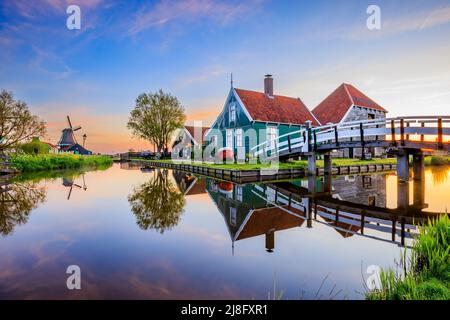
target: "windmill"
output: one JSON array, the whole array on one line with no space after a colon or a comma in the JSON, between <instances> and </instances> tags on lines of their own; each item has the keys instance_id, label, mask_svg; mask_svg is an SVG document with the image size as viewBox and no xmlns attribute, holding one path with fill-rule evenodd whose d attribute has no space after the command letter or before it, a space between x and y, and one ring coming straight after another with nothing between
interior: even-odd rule
<instances>
[{"instance_id":1,"label":"windmill","mask_svg":"<svg viewBox=\"0 0 450 320\"><path fill-rule=\"evenodd\" d=\"M62 131L62 134L60 139L57 145L60 149L65 148L72 146L77 143L74 133L76 131L80 130L82 126L73 127L69 116L67 116L68 128L64 128Z\"/></svg>"},{"instance_id":2,"label":"windmill","mask_svg":"<svg viewBox=\"0 0 450 320\"><path fill-rule=\"evenodd\" d=\"M74 154L91 155L93 152L84 148L87 136L85 133L83 136L83 145L79 145L73 132L80 130L82 126L73 127L69 116L67 116L68 127L63 129L61 137L57 145L60 151L67 152L76 153Z\"/></svg>"}]
</instances>

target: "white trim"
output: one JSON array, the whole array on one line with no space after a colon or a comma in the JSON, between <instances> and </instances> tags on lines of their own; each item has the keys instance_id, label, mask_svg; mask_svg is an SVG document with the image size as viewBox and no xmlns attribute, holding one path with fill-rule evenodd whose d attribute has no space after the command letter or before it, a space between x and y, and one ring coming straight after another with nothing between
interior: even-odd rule
<instances>
[{"instance_id":1,"label":"white trim","mask_svg":"<svg viewBox=\"0 0 450 320\"><path fill-rule=\"evenodd\" d=\"M254 121L244 104L240 98L235 88L232 88L233 91L235 95L235 97L238 102L241 106L244 111L244 112L250 121L250 122Z\"/></svg>"},{"instance_id":2,"label":"white trim","mask_svg":"<svg viewBox=\"0 0 450 320\"><path fill-rule=\"evenodd\" d=\"M341 119L338 124L340 124L345 123L344 119L346 119L355 106L353 103L348 109L344 115Z\"/></svg>"},{"instance_id":3,"label":"white trim","mask_svg":"<svg viewBox=\"0 0 450 320\"><path fill-rule=\"evenodd\" d=\"M230 98L233 94L237 101L244 111L250 122L254 121L253 119L244 105L236 91L235 88L232 87L230 90L225 102L223 109L209 129L206 131L204 136L206 137L214 127L217 123L218 119L222 116L228 106Z\"/></svg>"},{"instance_id":4,"label":"white trim","mask_svg":"<svg viewBox=\"0 0 450 320\"><path fill-rule=\"evenodd\" d=\"M255 210L251 209L247 215L244 220L240 225L238 229L235 234L235 237L233 239L234 242L238 240L237 239L244 228L248 222L250 218L253 214Z\"/></svg>"}]
</instances>

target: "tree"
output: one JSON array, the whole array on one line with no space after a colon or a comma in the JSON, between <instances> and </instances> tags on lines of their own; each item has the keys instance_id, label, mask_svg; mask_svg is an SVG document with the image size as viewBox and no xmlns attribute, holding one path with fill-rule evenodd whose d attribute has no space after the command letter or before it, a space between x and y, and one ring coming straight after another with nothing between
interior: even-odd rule
<instances>
[{"instance_id":1,"label":"tree","mask_svg":"<svg viewBox=\"0 0 450 320\"><path fill-rule=\"evenodd\" d=\"M5 90L0 91L0 152L17 147L22 142L36 136L42 136L45 132L45 122L41 121L37 116L32 115L26 103L19 100L15 100L12 93Z\"/></svg>"},{"instance_id":2,"label":"tree","mask_svg":"<svg viewBox=\"0 0 450 320\"><path fill-rule=\"evenodd\" d=\"M172 227L177 225L184 210L185 200L184 196L169 179L167 170L156 170L155 174L152 180L135 189L132 194L129 195L128 200L131 206L131 210L136 217L138 226L144 230L153 229L162 233L166 230L170 230Z\"/></svg>"},{"instance_id":3,"label":"tree","mask_svg":"<svg viewBox=\"0 0 450 320\"><path fill-rule=\"evenodd\" d=\"M46 202L46 189L31 181L26 182L16 182L0 187L0 235L5 236L11 234L16 226L25 224L28 220L29 214L42 203Z\"/></svg>"},{"instance_id":4,"label":"tree","mask_svg":"<svg viewBox=\"0 0 450 320\"><path fill-rule=\"evenodd\" d=\"M22 144L18 147L25 153L30 154L48 154L51 148L49 145L39 140L39 137L33 137L31 141L27 143Z\"/></svg>"},{"instance_id":5,"label":"tree","mask_svg":"<svg viewBox=\"0 0 450 320\"><path fill-rule=\"evenodd\" d=\"M174 132L183 126L186 118L183 108L177 98L169 94L164 93L161 89L157 93L141 94L136 100L136 104L130 115L127 127L132 130L133 135L137 137L149 141L155 145L158 152L167 151L169 143Z\"/></svg>"}]
</instances>

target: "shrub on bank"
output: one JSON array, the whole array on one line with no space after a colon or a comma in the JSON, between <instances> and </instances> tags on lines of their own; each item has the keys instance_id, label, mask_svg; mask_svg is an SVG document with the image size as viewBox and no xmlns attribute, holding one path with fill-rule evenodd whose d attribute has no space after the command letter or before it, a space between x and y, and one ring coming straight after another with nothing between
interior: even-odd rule
<instances>
[{"instance_id":1,"label":"shrub on bank","mask_svg":"<svg viewBox=\"0 0 450 320\"><path fill-rule=\"evenodd\" d=\"M433 156L425 158L425 163L426 165L439 166L446 165L450 165L450 157L446 156Z\"/></svg>"},{"instance_id":2,"label":"shrub on bank","mask_svg":"<svg viewBox=\"0 0 450 320\"><path fill-rule=\"evenodd\" d=\"M393 270L383 270L380 277L381 283L381 288L367 293L365 298L375 300L450 300L450 220L448 215L443 215L438 219L430 222L421 228L420 232L413 247L409 263L406 268L406 259L402 259L402 263L405 270L403 275L396 274Z\"/></svg>"},{"instance_id":3,"label":"shrub on bank","mask_svg":"<svg viewBox=\"0 0 450 320\"><path fill-rule=\"evenodd\" d=\"M84 167L97 167L112 164L112 158L105 156L88 156L68 154L58 155L28 155L19 154L11 156L11 163L12 167L22 172L46 171L64 169L74 169Z\"/></svg>"}]
</instances>

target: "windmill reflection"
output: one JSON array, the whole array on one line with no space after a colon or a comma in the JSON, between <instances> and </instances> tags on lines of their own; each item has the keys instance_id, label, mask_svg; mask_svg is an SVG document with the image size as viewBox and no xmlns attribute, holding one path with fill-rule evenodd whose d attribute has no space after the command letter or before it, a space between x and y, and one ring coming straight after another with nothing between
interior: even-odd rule
<instances>
[{"instance_id":1,"label":"windmill reflection","mask_svg":"<svg viewBox=\"0 0 450 320\"><path fill-rule=\"evenodd\" d=\"M87 186L85 181L85 177L84 173L81 174L82 180L82 186L76 183L75 180L76 179L78 175L66 176L62 178L62 185L69 188L67 199L68 200L70 200L71 195L74 187L75 187L84 191L88 190L87 189Z\"/></svg>"},{"instance_id":2,"label":"windmill reflection","mask_svg":"<svg viewBox=\"0 0 450 320\"><path fill-rule=\"evenodd\" d=\"M147 182L134 189L128 197L132 212L136 217L138 226L144 230L152 229L161 233L172 228L177 225L184 210L185 200L184 194L180 192L177 186L169 178L167 170L160 170L158 169L153 172L151 179Z\"/></svg>"},{"instance_id":3,"label":"windmill reflection","mask_svg":"<svg viewBox=\"0 0 450 320\"><path fill-rule=\"evenodd\" d=\"M4 236L11 234L16 226L27 223L30 212L46 201L46 191L44 187L39 187L37 183L28 181L26 182L12 182L8 179L2 178L0 181L0 234Z\"/></svg>"}]
</instances>

